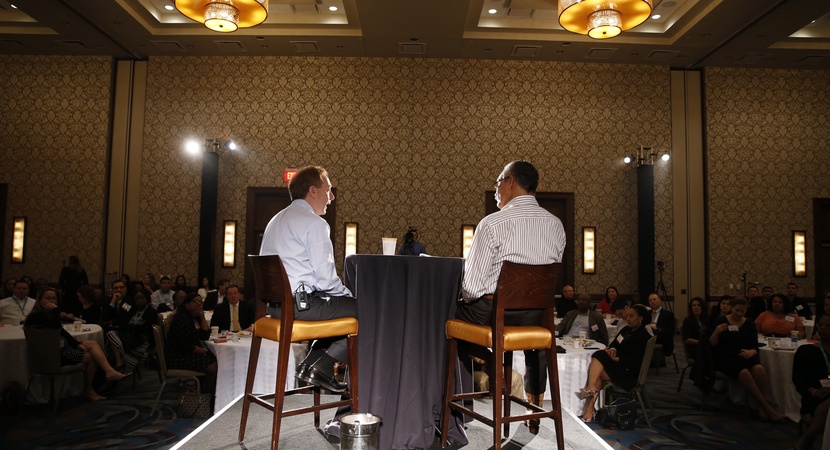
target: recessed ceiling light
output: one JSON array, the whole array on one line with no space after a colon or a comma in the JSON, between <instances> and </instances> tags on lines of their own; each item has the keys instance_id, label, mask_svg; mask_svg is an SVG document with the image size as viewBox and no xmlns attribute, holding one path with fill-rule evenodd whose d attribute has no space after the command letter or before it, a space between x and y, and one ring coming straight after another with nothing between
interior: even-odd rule
<instances>
[{"instance_id":1,"label":"recessed ceiling light","mask_svg":"<svg viewBox=\"0 0 830 450\"><path fill-rule=\"evenodd\" d=\"M16 5L12 4L9 5L14 9L18 9Z\"/></svg>"},{"instance_id":2,"label":"recessed ceiling light","mask_svg":"<svg viewBox=\"0 0 830 450\"><path fill-rule=\"evenodd\" d=\"M491 9L489 9L488 12L490 14L495 14L499 11L497 9L493 8Z\"/></svg>"},{"instance_id":3,"label":"recessed ceiling light","mask_svg":"<svg viewBox=\"0 0 830 450\"><path fill-rule=\"evenodd\" d=\"M338 7L336 6L329 6L328 10L334 12L338 10Z\"/></svg>"},{"instance_id":4,"label":"recessed ceiling light","mask_svg":"<svg viewBox=\"0 0 830 450\"><path fill-rule=\"evenodd\" d=\"M168 5L170 4L166 5L165 4L164 8L169 11L173 11L175 9L173 5Z\"/></svg>"},{"instance_id":5,"label":"recessed ceiling light","mask_svg":"<svg viewBox=\"0 0 830 450\"><path fill-rule=\"evenodd\" d=\"M662 18L660 14L656 14L650 17L655 20Z\"/></svg>"}]
</instances>

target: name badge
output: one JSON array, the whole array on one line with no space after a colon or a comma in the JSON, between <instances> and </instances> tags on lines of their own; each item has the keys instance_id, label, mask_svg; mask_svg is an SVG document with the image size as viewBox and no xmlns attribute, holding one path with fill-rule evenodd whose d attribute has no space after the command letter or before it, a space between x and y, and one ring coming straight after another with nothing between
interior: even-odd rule
<instances>
[{"instance_id":1,"label":"name badge","mask_svg":"<svg viewBox=\"0 0 830 450\"><path fill-rule=\"evenodd\" d=\"M617 343L621 343L624 339L625 338L621 335L618 335L616 339Z\"/></svg>"},{"instance_id":2,"label":"name badge","mask_svg":"<svg viewBox=\"0 0 830 450\"><path fill-rule=\"evenodd\" d=\"M122 303L122 304L121 308L126 311L129 312L131 310L131 306L130 305L126 303Z\"/></svg>"},{"instance_id":3,"label":"name badge","mask_svg":"<svg viewBox=\"0 0 830 450\"><path fill-rule=\"evenodd\" d=\"M728 327L728 331L733 332L737 332L739 331L739 327L736 325L729 325Z\"/></svg>"},{"instance_id":4,"label":"name badge","mask_svg":"<svg viewBox=\"0 0 830 450\"><path fill-rule=\"evenodd\" d=\"M785 320L789 322L794 322L795 320L796 319L792 316L789 316L789 315L785 317Z\"/></svg>"},{"instance_id":5,"label":"name badge","mask_svg":"<svg viewBox=\"0 0 830 450\"><path fill-rule=\"evenodd\" d=\"M798 305L794 308L798 311L799 311L803 310L803 306L802 305Z\"/></svg>"},{"instance_id":6,"label":"name badge","mask_svg":"<svg viewBox=\"0 0 830 450\"><path fill-rule=\"evenodd\" d=\"M595 332L598 331L598 325L594 324L595 325L591 326L591 330Z\"/></svg>"}]
</instances>

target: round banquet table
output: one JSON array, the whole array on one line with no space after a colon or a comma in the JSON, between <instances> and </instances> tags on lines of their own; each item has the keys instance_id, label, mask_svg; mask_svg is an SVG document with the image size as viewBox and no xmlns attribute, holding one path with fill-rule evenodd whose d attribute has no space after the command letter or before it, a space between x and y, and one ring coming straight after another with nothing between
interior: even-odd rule
<instances>
[{"instance_id":1,"label":"round banquet table","mask_svg":"<svg viewBox=\"0 0 830 450\"><path fill-rule=\"evenodd\" d=\"M21 387L25 390L31 371L29 365L29 357L24 332L22 326L8 325L0 327L0 358L4 363L3 370L0 370L0 386L4 386L13 381L20 383ZM72 331L72 324L63 326L77 341L94 340L105 350L103 329L98 325L90 324L84 324L78 332ZM26 402L31 403L49 403L49 396L50 386L48 377L39 377L32 382ZM64 392L69 396L82 395L84 386L83 371L68 376L66 381L67 385Z\"/></svg>"},{"instance_id":2,"label":"round banquet table","mask_svg":"<svg viewBox=\"0 0 830 450\"><path fill-rule=\"evenodd\" d=\"M598 349L603 349L607 346L597 342L593 344L590 350L579 348L574 348L572 344L567 344L557 338L557 344L565 349L566 353L557 353L557 363L559 375L560 393L560 400L562 407L566 408L575 414L580 414L584 405L584 401L578 398L575 393L585 386L592 355ZM513 369L523 375L525 371L524 352L516 351L513 355ZM547 381L544 400L550 400L550 380Z\"/></svg>"},{"instance_id":3,"label":"round banquet table","mask_svg":"<svg viewBox=\"0 0 830 450\"><path fill-rule=\"evenodd\" d=\"M216 355L218 369L216 386L215 411L219 411L244 393L250 354L252 338L245 335L235 342L228 340L226 342L204 341L205 345ZM276 380L276 373L279 343L263 338L257 368L257 372L252 392L261 394L275 392ZM290 389L294 387L295 361L292 348L290 357L289 357L285 389Z\"/></svg>"}]
</instances>

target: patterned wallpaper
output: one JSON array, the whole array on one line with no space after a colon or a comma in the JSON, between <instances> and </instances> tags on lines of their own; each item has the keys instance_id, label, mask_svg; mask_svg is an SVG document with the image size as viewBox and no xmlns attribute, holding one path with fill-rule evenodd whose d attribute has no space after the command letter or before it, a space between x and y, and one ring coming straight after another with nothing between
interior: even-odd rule
<instances>
[{"instance_id":1,"label":"patterned wallpaper","mask_svg":"<svg viewBox=\"0 0 830 450\"><path fill-rule=\"evenodd\" d=\"M830 71L759 70L718 68L706 70L706 119L707 123L709 218L709 268L710 294L717 295L727 292L730 284L738 284L742 271L747 271L749 280L772 286L779 291L784 291L787 282L796 281L801 295L814 296L814 271L812 198L830 196ZM792 231L796 229L807 229L808 278L792 278Z\"/></svg>"},{"instance_id":2,"label":"patterned wallpaper","mask_svg":"<svg viewBox=\"0 0 830 450\"><path fill-rule=\"evenodd\" d=\"M107 57L4 56L0 57L0 77L3 81L0 98L3 105L0 124L0 183L8 183L8 219L3 233L6 237L3 255L3 278L26 275L57 282L62 262L70 255L77 255L89 274L91 283L99 283L102 264L106 178L108 147L111 73L112 59ZM24 264L10 264L12 227L11 218L18 215L27 216L26 260Z\"/></svg>"},{"instance_id":3,"label":"patterned wallpaper","mask_svg":"<svg viewBox=\"0 0 830 450\"><path fill-rule=\"evenodd\" d=\"M479 221L484 213L483 192L490 188L506 161L527 158L541 170L540 191L575 192L575 231L590 225L598 227L598 275L581 276L581 238L575 238L578 289L596 293L611 283L628 293L636 287L636 173L620 159L641 145L670 146L669 70L657 66L583 65L567 63L426 59L242 57L162 57L150 59L142 189L148 191L141 209L139 266L158 273L184 273L193 281L197 258L200 161L185 155L181 149L186 138L231 137L241 142L242 151L221 157L218 218L240 220L237 259L243 258L246 187L282 185L281 170L315 163L327 167L337 191L337 262L342 266L343 222L354 221L360 223L359 253L381 253L381 236L402 236L407 225L417 225L430 254L460 256L460 225ZM671 173L669 167L656 167L657 257L671 263ZM217 271L216 276L242 281L243 267ZM670 289L671 264L666 276Z\"/></svg>"}]
</instances>

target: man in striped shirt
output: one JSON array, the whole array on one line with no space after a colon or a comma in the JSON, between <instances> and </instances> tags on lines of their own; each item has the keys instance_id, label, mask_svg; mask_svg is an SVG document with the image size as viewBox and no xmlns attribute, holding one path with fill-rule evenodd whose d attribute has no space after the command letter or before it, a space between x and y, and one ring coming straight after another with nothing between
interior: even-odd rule
<instances>
[{"instance_id":1,"label":"man in striped shirt","mask_svg":"<svg viewBox=\"0 0 830 450\"><path fill-rule=\"evenodd\" d=\"M495 291L502 264L505 260L520 264L539 265L561 262L566 242L564 227L559 219L540 206L534 197L539 179L538 170L527 161L513 161L506 166L494 184L496 202L500 210L483 218L478 225L465 266L462 288L462 302L458 305L456 319L489 326L492 312L492 295ZM525 351L525 359L527 367L524 381L526 394L529 402L540 405L547 384L545 356L543 351ZM537 310L507 311L505 319L505 325L536 325L540 323L541 312ZM538 432L538 419L529 424L531 432ZM475 353L473 349L459 348L462 352L466 350Z\"/></svg>"}]
</instances>

